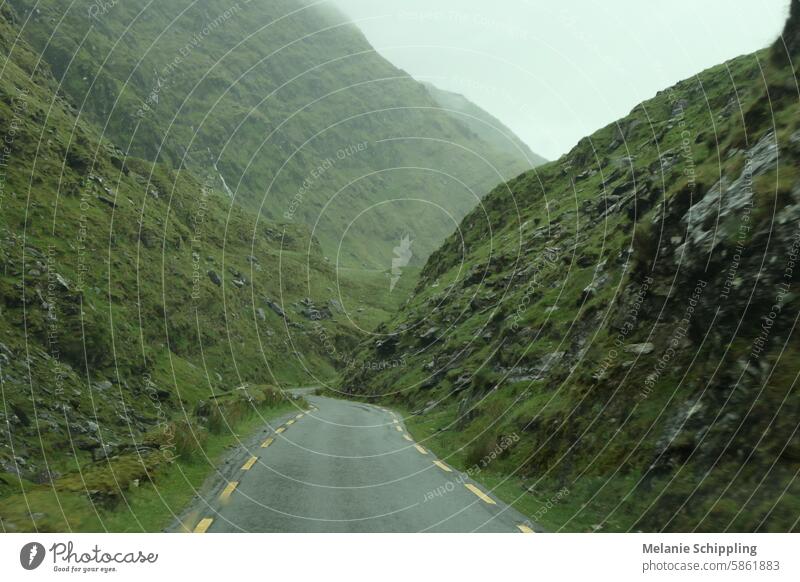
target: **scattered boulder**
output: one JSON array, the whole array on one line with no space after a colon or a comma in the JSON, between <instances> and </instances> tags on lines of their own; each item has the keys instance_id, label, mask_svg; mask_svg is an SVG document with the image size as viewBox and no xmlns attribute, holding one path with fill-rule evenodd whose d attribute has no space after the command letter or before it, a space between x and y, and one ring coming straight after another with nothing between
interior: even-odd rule
<instances>
[{"instance_id":1,"label":"scattered boulder","mask_svg":"<svg viewBox=\"0 0 800 582\"><path fill-rule=\"evenodd\" d=\"M112 388L113 386L112 382L106 380L98 382L97 382L92 385L95 390L103 392Z\"/></svg>"},{"instance_id":2,"label":"scattered boulder","mask_svg":"<svg viewBox=\"0 0 800 582\"><path fill-rule=\"evenodd\" d=\"M652 353L655 349L654 343L647 343L631 344L624 347L625 352L634 354L639 355L646 355Z\"/></svg>"},{"instance_id":3,"label":"scattered boulder","mask_svg":"<svg viewBox=\"0 0 800 582\"><path fill-rule=\"evenodd\" d=\"M104 196L97 196L97 199L101 202L109 206L113 209L117 208L116 207L116 203L112 200Z\"/></svg>"},{"instance_id":4,"label":"scattered boulder","mask_svg":"<svg viewBox=\"0 0 800 582\"><path fill-rule=\"evenodd\" d=\"M282 308L276 303L270 299L266 299L266 303L267 307L280 317L286 319L286 315Z\"/></svg>"},{"instance_id":5,"label":"scattered boulder","mask_svg":"<svg viewBox=\"0 0 800 582\"><path fill-rule=\"evenodd\" d=\"M218 274L213 270L208 270L207 274L210 280L213 284L217 286L221 286L222 282Z\"/></svg>"}]
</instances>

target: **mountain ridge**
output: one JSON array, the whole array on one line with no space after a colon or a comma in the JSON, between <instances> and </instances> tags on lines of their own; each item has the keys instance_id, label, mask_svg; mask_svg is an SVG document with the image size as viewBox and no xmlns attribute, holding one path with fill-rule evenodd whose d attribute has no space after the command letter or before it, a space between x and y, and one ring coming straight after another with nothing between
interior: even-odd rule
<instances>
[{"instance_id":1,"label":"mountain ridge","mask_svg":"<svg viewBox=\"0 0 800 582\"><path fill-rule=\"evenodd\" d=\"M145 1L119 3L93 18L88 31L86 13L96 4L83 0L66 5L28 0L12 0L11 5L19 12L24 36L43 56L63 83L62 91L129 154L200 172L207 165L218 167L241 204L279 222L309 176L307 169L329 158L336 161L304 194L289 220L312 225L328 256L338 252L353 265L388 266L393 245L408 230L415 236L417 258L424 258L454 227L448 213L458 219L478 202L479 194L531 167L523 156L484 141L457 118L439 109L424 87L376 53L361 32L336 10L302 5L293 0L242 5L213 0L200 7L186 0L151 5L140 13ZM337 153L348 146L368 142L368 148L339 160ZM355 219L364 211L378 229ZM488 165L469 151L487 159Z\"/></svg>"},{"instance_id":2,"label":"mountain ridge","mask_svg":"<svg viewBox=\"0 0 800 582\"><path fill-rule=\"evenodd\" d=\"M277 224L232 203L210 166L202 175L126 155L93 125L78 117L46 65L19 34L14 13L5 5L0 10L0 53L4 58L0 87L0 127L4 143L0 160L0 397L0 525L3 531L102 531L108 519L116 528L153 529L191 496L191 482L201 481L226 439L260 419L303 405L281 389L333 377L343 354L359 339L356 324L369 328L388 314L393 305L382 277L340 278L305 224Z\"/></svg>"},{"instance_id":3,"label":"mountain ridge","mask_svg":"<svg viewBox=\"0 0 800 582\"><path fill-rule=\"evenodd\" d=\"M544 526L557 531L795 531L799 437L795 421L800 403L793 393L798 347L791 322L800 307L791 262L797 251L800 201L797 60L779 41L773 49L736 58L667 89L633 109L630 114L580 141L570 152L495 189L425 263L414 295L394 318L376 330L379 339L364 341L339 387L343 394L409 410L409 425L415 438L463 470L476 468L506 501L540 516ZM366 367L389 357L407 363L401 368ZM557 498L557 508L541 512L542 503ZM790 25L784 38L797 35Z\"/></svg>"}]
</instances>

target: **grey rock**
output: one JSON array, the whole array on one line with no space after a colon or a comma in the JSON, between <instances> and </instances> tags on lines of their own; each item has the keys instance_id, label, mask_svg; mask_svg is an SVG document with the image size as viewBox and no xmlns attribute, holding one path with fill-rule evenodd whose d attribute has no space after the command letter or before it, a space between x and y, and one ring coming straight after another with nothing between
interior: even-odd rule
<instances>
[{"instance_id":1,"label":"grey rock","mask_svg":"<svg viewBox=\"0 0 800 582\"><path fill-rule=\"evenodd\" d=\"M110 457L114 455L116 449L112 444L106 443L92 449L92 457L94 461L100 461Z\"/></svg>"},{"instance_id":2,"label":"grey rock","mask_svg":"<svg viewBox=\"0 0 800 582\"><path fill-rule=\"evenodd\" d=\"M625 346L624 349L625 352L640 355L646 355L652 353L655 349L654 344L648 342L648 343L633 344Z\"/></svg>"},{"instance_id":3,"label":"grey rock","mask_svg":"<svg viewBox=\"0 0 800 582\"><path fill-rule=\"evenodd\" d=\"M280 317L285 319L286 315L282 308L276 303L269 299L266 299L266 306L270 309Z\"/></svg>"},{"instance_id":4,"label":"grey rock","mask_svg":"<svg viewBox=\"0 0 800 582\"><path fill-rule=\"evenodd\" d=\"M426 414L431 411L437 406L438 402L433 400L427 402L421 412L422 415Z\"/></svg>"},{"instance_id":5,"label":"grey rock","mask_svg":"<svg viewBox=\"0 0 800 582\"><path fill-rule=\"evenodd\" d=\"M57 273L55 273L55 277L54 277L56 281L64 290L69 291L70 291L70 285L68 281L61 275Z\"/></svg>"},{"instance_id":6,"label":"grey rock","mask_svg":"<svg viewBox=\"0 0 800 582\"><path fill-rule=\"evenodd\" d=\"M557 351L544 356L533 366L526 367L518 366L510 368L502 368L498 371L505 376L505 381L509 383L538 381L544 379L546 375L561 361L566 353L562 351Z\"/></svg>"},{"instance_id":7,"label":"grey rock","mask_svg":"<svg viewBox=\"0 0 800 582\"><path fill-rule=\"evenodd\" d=\"M104 196L97 196L97 199L101 202L111 207L112 208L116 208L116 203L112 200Z\"/></svg>"},{"instance_id":8,"label":"grey rock","mask_svg":"<svg viewBox=\"0 0 800 582\"><path fill-rule=\"evenodd\" d=\"M435 327L430 327L425 331L416 336L421 339L429 339L435 337L440 328L433 326Z\"/></svg>"},{"instance_id":9,"label":"grey rock","mask_svg":"<svg viewBox=\"0 0 800 582\"><path fill-rule=\"evenodd\" d=\"M725 176L707 192L700 201L693 205L681 219L686 226L687 233L686 242L677 249L674 258L676 264L690 256L701 256L700 253L708 253L723 240L723 236L715 235L718 223L723 223L725 219L753 203L753 179L774 168L778 158L778 149L774 133L770 132L766 135L746 153L746 162L739 177L731 183Z\"/></svg>"},{"instance_id":10,"label":"grey rock","mask_svg":"<svg viewBox=\"0 0 800 582\"><path fill-rule=\"evenodd\" d=\"M674 104L670 116L673 118L679 115L683 114L689 102L685 99L678 99Z\"/></svg>"}]
</instances>

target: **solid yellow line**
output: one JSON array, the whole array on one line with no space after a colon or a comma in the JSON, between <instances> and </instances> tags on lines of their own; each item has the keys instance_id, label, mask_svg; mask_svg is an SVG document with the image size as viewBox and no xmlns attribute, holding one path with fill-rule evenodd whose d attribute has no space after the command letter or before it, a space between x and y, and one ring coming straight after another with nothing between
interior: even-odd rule
<instances>
[{"instance_id":1,"label":"solid yellow line","mask_svg":"<svg viewBox=\"0 0 800 582\"><path fill-rule=\"evenodd\" d=\"M238 485L238 482L230 482L225 488L220 495L219 499L222 501L226 501L231 495Z\"/></svg>"},{"instance_id":2,"label":"solid yellow line","mask_svg":"<svg viewBox=\"0 0 800 582\"><path fill-rule=\"evenodd\" d=\"M408 435L407 434L403 434L403 437L408 441L413 442L413 439Z\"/></svg>"},{"instance_id":3,"label":"solid yellow line","mask_svg":"<svg viewBox=\"0 0 800 582\"><path fill-rule=\"evenodd\" d=\"M434 460L433 463L437 466L443 470L447 472L452 472L452 471L447 465L442 462L438 460Z\"/></svg>"},{"instance_id":4,"label":"solid yellow line","mask_svg":"<svg viewBox=\"0 0 800 582\"><path fill-rule=\"evenodd\" d=\"M286 430L285 427L279 427L279 428L275 430L276 435L277 434L280 434L284 432Z\"/></svg>"},{"instance_id":5,"label":"solid yellow line","mask_svg":"<svg viewBox=\"0 0 800 582\"><path fill-rule=\"evenodd\" d=\"M290 426L296 422L294 421L296 420L292 419L286 422L287 427L288 426Z\"/></svg>"},{"instance_id":6,"label":"solid yellow line","mask_svg":"<svg viewBox=\"0 0 800 582\"><path fill-rule=\"evenodd\" d=\"M489 504L496 504L496 502L485 494L485 493L475 486L467 483L465 487L477 496L483 501Z\"/></svg>"},{"instance_id":7,"label":"solid yellow line","mask_svg":"<svg viewBox=\"0 0 800 582\"><path fill-rule=\"evenodd\" d=\"M274 440L272 437L268 437L261 445L261 448L266 448L270 446Z\"/></svg>"},{"instance_id":8,"label":"solid yellow line","mask_svg":"<svg viewBox=\"0 0 800 582\"><path fill-rule=\"evenodd\" d=\"M403 432L402 426L401 428L398 424L398 426L396 426L396 430L399 432Z\"/></svg>"},{"instance_id":9,"label":"solid yellow line","mask_svg":"<svg viewBox=\"0 0 800 582\"><path fill-rule=\"evenodd\" d=\"M421 446L418 444L414 444L415 448L422 454L428 454L426 450Z\"/></svg>"},{"instance_id":10,"label":"solid yellow line","mask_svg":"<svg viewBox=\"0 0 800 582\"><path fill-rule=\"evenodd\" d=\"M534 530L527 526L523 524L518 524L517 527L522 533L535 533Z\"/></svg>"},{"instance_id":11,"label":"solid yellow line","mask_svg":"<svg viewBox=\"0 0 800 582\"><path fill-rule=\"evenodd\" d=\"M206 532L214 521L213 518L204 518L197 524L192 533L206 533Z\"/></svg>"},{"instance_id":12,"label":"solid yellow line","mask_svg":"<svg viewBox=\"0 0 800 582\"><path fill-rule=\"evenodd\" d=\"M242 466L242 470L246 470L244 471L250 470L257 461L257 457L253 456Z\"/></svg>"}]
</instances>

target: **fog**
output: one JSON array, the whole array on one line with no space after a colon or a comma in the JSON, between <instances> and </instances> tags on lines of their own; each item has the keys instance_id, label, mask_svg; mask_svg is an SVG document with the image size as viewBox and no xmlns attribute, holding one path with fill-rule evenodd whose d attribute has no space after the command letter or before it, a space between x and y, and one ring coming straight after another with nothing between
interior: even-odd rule
<instances>
[{"instance_id":1,"label":"fog","mask_svg":"<svg viewBox=\"0 0 800 582\"><path fill-rule=\"evenodd\" d=\"M789 0L678 0L651 2L636 0L480 0L333 0L361 29L380 53L415 77L463 94L505 123L539 154L553 160L570 149L580 138L628 113L636 104L680 80L733 57L766 47L779 35L788 11Z\"/></svg>"}]
</instances>

